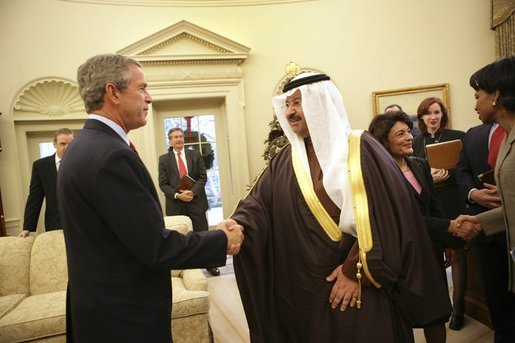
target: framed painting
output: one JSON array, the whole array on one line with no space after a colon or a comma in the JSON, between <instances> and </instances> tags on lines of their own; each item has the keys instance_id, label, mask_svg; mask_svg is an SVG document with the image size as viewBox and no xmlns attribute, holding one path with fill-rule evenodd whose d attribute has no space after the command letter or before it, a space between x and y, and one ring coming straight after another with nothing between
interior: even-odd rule
<instances>
[{"instance_id":1,"label":"framed painting","mask_svg":"<svg viewBox=\"0 0 515 343\"><path fill-rule=\"evenodd\" d=\"M394 90L378 91L372 93L374 112L375 115L382 114L387 106L394 104L400 105L407 114L416 116L417 109L422 100L429 97L436 97L441 98L448 111L449 117L451 112L449 97L449 83L443 83L441 84L395 89Z\"/></svg>"}]
</instances>

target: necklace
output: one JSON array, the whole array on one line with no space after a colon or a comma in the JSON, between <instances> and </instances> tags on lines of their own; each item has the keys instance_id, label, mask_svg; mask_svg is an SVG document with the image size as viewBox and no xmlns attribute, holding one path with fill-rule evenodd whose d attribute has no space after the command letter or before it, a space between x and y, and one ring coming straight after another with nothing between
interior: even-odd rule
<instances>
[{"instance_id":1,"label":"necklace","mask_svg":"<svg viewBox=\"0 0 515 343\"><path fill-rule=\"evenodd\" d=\"M434 143L439 143L441 139L443 132L442 130L438 136L437 138L435 135L434 139Z\"/></svg>"},{"instance_id":2,"label":"necklace","mask_svg":"<svg viewBox=\"0 0 515 343\"><path fill-rule=\"evenodd\" d=\"M400 166L401 172L405 173L404 172L408 169L408 167L407 163L405 159L403 159L403 166Z\"/></svg>"}]
</instances>

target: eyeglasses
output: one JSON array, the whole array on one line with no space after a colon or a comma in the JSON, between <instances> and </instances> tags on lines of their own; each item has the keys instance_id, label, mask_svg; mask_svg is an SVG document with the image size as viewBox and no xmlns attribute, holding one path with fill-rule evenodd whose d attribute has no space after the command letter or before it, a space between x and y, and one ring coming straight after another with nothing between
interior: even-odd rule
<instances>
[{"instance_id":1,"label":"eyeglasses","mask_svg":"<svg viewBox=\"0 0 515 343\"><path fill-rule=\"evenodd\" d=\"M291 107L295 109L296 110L302 109L302 102L300 99L296 99L291 103L286 102L283 106L283 109L286 111L288 111L290 108Z\"/></svg>"}]
</instances>

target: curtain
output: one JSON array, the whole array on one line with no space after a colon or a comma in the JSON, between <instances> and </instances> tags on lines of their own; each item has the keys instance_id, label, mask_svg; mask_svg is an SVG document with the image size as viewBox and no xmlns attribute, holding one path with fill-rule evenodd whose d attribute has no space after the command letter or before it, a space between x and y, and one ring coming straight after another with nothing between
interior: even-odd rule
<instances>
[{"instance_id":1,"label":"curtain","mask_svg":"<svg viewBox=\"0 0 515 343\"><path fill-rule=\"evenodd\" d=\"M492 0L492 14L491 27L495 32L496 57L498 58L515 54L515 18L514 14L515 10L515 0Z\"/></svg>"}]
</instances>

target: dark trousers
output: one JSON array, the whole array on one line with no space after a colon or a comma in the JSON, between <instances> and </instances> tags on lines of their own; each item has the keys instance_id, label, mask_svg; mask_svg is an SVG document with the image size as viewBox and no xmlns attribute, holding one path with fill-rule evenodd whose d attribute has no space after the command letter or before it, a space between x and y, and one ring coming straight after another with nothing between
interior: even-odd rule
<instances>
[{"instance_id":1,"label":"dark trousers","mask_svg":"<svg viewBox=\"0 0 515 343\"><path fill-rule=\"evenodd\" d=\"M495 331L494 342L498 343L505 342L515 343L515 294L508 290L508 270L509 257L505 232L484 238L478 243L480 256L482 277L487 302L491 317L491 321Z\"/></svg>"},{"instance_id":2,"label":"dark trousers","mask_svg":"<svg viewBox=\"0 0 515 343\"><path fill-rule=\"evenodd\" d=\"M173 204L172 211L168 210L167 206L166 216L179 215L184 215L189 217L192 221L193 231L197 232L206 231L210 228L209 227L206 213L207 212L203 210L195 203L195 199L193 202L184 202L176 200Z\"/></svg>"}]
</instances>

